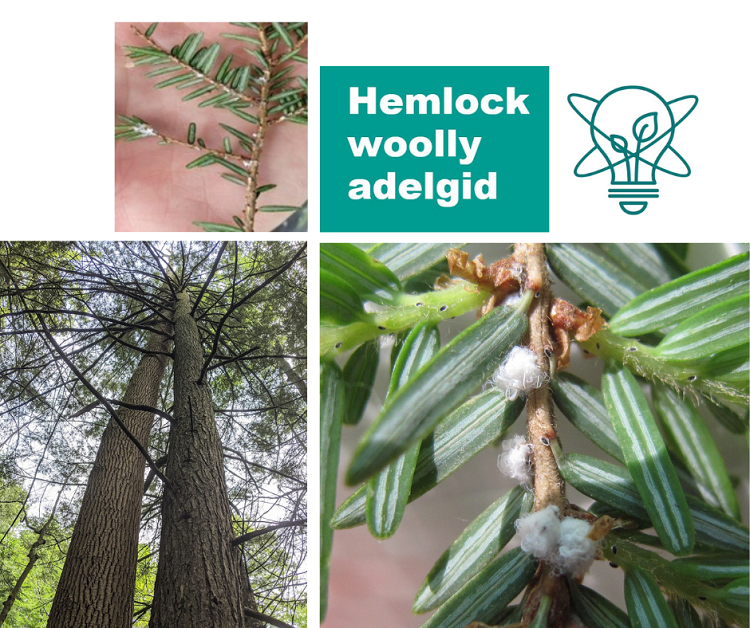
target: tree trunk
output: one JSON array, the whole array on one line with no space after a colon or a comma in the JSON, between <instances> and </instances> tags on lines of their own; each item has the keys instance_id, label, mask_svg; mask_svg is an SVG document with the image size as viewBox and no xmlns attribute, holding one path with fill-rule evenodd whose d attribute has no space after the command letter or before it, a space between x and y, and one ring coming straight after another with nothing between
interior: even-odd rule
<instances>
[{"instance_id":1,"label":"tree trunk","mask_svg":"<svg viewBox=\"0 0 750 628\"><path fill-rule=\"evenodd\" d=\"M197 326L190 312L190 299L187 292L178 293L174 316L174 419L170 427L166 474L173 489L164 493L162 512L162 527L158 566L150 624L150 628L183 628L187 626L203 626L215 628L242 628L255 625L243 615L245 606L256 609L239 549L231 545L234 538L223 466L223 449L216 426L210 389L204 381L199 384L204 357Z\"/></svg>"},{"instance_id":2,"label":"tree trunk","mask_svg":"<svg viewBox=\"0 0 750 628\"><path fill-rule=\"evenodd\" d=\"M48 628L88 628L95 626L114 628L129 628L132 620L139 530L145 463L144 456L111 418L104 432L90 476L49 617ZM144 354L132 376L122 400L129 404L156 406L161 382L168 360L166 355ZM123 408L117 414L139 443L146 446L153 426L153 413ZM147 344L146 351L169 352L169 339L154 333Z\"/></svg>"}]
</instances>

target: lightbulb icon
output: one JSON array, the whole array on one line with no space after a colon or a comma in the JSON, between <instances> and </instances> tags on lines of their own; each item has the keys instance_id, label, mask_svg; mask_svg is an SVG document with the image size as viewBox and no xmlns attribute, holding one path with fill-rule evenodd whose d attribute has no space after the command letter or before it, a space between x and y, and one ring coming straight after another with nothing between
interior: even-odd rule
<instances>
[{"instance_id":1,"label":"lightbulb icon","mask_svg":"<svg viewBox=\"0 0 750 628\"><path fill-rule=\"evenodd\" d=\"M570 94L567 100L575 112L588 124L594 145L575 166L574 173L576 177L587 177L609 171L612 179L608 197L618 199L620 208L628 214L640 214L646 209L649 199L659 198L659 190L655 187L657 171L680 177L688 177L692 171L686 161L672 146L675 130L694 110L698 102L697 96L684 96L668 102L653 90L638 86L627 86L612 90L599 100L580 94Z\"/></svg>"}]
</instances>

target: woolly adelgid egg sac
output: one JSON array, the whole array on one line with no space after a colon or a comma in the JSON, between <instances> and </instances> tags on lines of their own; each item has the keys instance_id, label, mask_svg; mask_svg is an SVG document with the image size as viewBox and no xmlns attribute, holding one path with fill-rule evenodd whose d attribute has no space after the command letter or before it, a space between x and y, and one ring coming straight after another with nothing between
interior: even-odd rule
<instances>
[{"instance_id":1,"label":"woolly adelgid egg sac","mask_svg":"<svg viewBox=\"0 0 750 628\"><path fill-rule=\"evenodd\" d=\"M595 559L598 543L591 538L592 526L586 521L572 517L564 517L560 521L558 507L551 505L522 517L515 523L522 551L553 564L562 573L577 577L583 576L588 570Z\"/></svg>"},{"instance_id":2,"label":"woolly adelgid egg sac","mask_svg":"<svg viewBox=\"0 0 750 628\"><path fill-rule=\"evenodd\" d=\"M516 435L502 442L502 452L498 457L498 467L503 474L518 481L523 484L530 486L532 483L531 460L532 447L523 436Z\"/></svg>"},{"instance_id":3,"label":"woolly adelgid egg sac","mask_svg":"<svg viewBox=\"0 0 750 628\"><path fill-rule=\"evenodd\" d=\"M547 379L534 354L528 347L516 346L510 352L493 376L493 383L499 389L504 391L507 398L513 400L520 394L526 394L540 387Z\"/></svg>"}]
</instances>

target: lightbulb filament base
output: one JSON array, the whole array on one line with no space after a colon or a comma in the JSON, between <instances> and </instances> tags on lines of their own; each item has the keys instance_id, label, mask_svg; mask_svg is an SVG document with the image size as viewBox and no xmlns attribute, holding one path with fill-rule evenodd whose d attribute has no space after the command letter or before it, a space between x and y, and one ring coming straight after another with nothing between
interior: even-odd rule
<instances>
[{"instance_id":1,"label":"lightbulb filament base","mask_svg":"<svg viewBox=\"0 0 750 628\"><path fill-rule=\"evenodd\" d=\"M635 187L631 188L623 187L621 188L610 188L609 191L608 198L630 198L634 199L649 198L659 198L659 192L658 188L651 188Z\"/></svg>"}]
</instances>

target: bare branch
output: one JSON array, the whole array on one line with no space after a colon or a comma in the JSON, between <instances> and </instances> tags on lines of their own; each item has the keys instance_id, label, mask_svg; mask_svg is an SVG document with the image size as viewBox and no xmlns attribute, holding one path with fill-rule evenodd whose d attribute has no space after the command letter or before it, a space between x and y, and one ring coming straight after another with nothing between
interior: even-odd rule
<instances>
[{"instance_id":1,"label":"bare branch","mask_svg":"<svg viewBox=\"0 0 750 628\"><path fill-rule=\"evenodd\" d=\"M245 607L244 611L245 615L253 618L258 619L279 628L296 628L292 625L284 622L267 615L251 609Z\"/></svg>"},{"instance_id":2,"label":"bare branch","mask_svg":"<svg viewBox=\"0 0 750 628\"><path fill-rule=\"evenodd\" d=\"M289 521L283 522L242 535L236 538L232 541L232 545L238 545L257 537L279 529L290 527L302 526L306 526L307 522L306 518L301 520Z\"/></svg>"}]
</instances>

